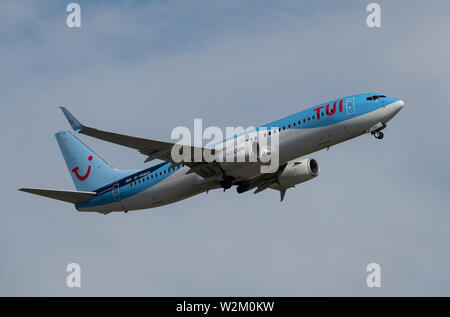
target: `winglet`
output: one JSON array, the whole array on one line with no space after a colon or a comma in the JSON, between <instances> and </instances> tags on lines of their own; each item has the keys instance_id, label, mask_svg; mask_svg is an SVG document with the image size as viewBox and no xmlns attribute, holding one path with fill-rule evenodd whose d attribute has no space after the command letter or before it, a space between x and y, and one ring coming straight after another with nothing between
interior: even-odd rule
<instances>
[{"instance_id":1,"label":"winglet","mask_svg":"<svg viewBox=\"0 0 450 317\"><path fill-rule=\"evenodd\" d=\"M68 111L65 107L59 107L62 111L66 118L70 124L73 130L77 132L81 130L84 126Z\"/></svg>"}]
</instances>

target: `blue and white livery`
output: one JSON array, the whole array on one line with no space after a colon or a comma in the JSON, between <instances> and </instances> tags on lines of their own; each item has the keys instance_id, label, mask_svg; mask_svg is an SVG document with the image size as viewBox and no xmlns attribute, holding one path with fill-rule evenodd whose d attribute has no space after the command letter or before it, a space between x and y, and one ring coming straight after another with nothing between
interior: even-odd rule
<instances>
[{"instance_id":1,"label":"blue and white livery","mask_svg":"<svg viewBox=\"0 0 450 317\"><path fill-rule=\"evenodd\" d=\"M278 134L279 144L279 166L275 173L261 173L260 164L251 163L207 162L175 162L170 155L174 143L134 137L100 130L83 125L65 108L61 108L74 131L62 130L55 135L77 191L30 188L20 188L21 191L27 192L75 204L77 211L96 212L105 214L115 211L127 212L131 210L146 209L170 204L207 191L219 188L227 189L236 186L237 192L241 193L254 189L256 193L269 188L280 191L282 201L287 189L318 176L320 171L317 161L311 158L297 159L309 154L364 134L371 134L379 139L383 138L383 130L388 122L403 108L404 104L402 100L375 93L354 95L334 100L305 110L262 126L256 129L266 128ZM142 170L123 170L112 167L76 137L78 133L136 149L147 157L146 161L160 159L164 162ZM256 138L245 137L237 146L250 147L259 142ZM204 150L215 150L200 148Z\"/></svg>"}]
</instances>

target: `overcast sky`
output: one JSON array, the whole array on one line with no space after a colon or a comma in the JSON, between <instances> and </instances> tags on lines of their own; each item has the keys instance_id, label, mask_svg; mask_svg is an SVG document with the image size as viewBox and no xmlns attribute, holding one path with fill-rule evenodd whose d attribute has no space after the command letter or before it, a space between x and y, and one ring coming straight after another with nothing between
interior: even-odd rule
<instances>
[{"instance_id":1,"label":"overcast sky","mask_svg":"<svg viewBox=\"0 0 450 317\"><path fill-rule=\"evenodd\" d=\"M65 25L67 1L22 1L4 0L0 2L0 101L2 165L0 229L0 295L54 295L243 296L356 295L360 296L423 295L450 295L450 233L450 183L448 125L450 114L450 82L449 1L380 1L382 28L366 27L366 5L371 1L94 1L80 1L82 27L70 29ZM379 92L405 100L405 108L388 124L383 141L367 135L310 155L318 160L322 175L287 191L285 202L280 203L278 191L267 190L259 194L213 191L168 206L125 214L78 213L72 205L16 191L21 187L75 189L53 134L69 127L57 107L65 105L85 124L132 135L168 141L174 126L193 127L193 118L203 118L205 126L252 126L266 123L326 101L362 92ZM117 168L148 168L139 152L83 136L82 140ZM78 289L66 287L66 265L72 262L81 264L83 286ZM366 287L366 266L373 261L381 265L382 288Z\"/></svg>"}]
</instances>

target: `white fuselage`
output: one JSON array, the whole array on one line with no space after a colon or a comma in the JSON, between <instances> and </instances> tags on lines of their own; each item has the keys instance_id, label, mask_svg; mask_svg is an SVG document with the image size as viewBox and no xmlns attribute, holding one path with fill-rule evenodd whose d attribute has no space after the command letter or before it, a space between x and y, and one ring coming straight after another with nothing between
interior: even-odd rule
<instances>
[{"instance_id":1,"label":"white fuselage","mask_svg":"<svg viewBox=\"0 0 450 317\"><path fill-rule=\"evenodd\" d=\"M378 123L387 123L400 109L399 104L394 102L370 112L322 127L303 129L287 129L279 132L279 165L283 164L298 158L356 137L369 132L369 129ZM184 166L160 182L132 196L119 201L100 206L79 208L80 211L95 211L106 213L113 211L125 211L152 208L176 202L209 190L219 188L217 179L204 178L195 173L187 173L191 168ZM256 165L243 165L227 171L227 175L240 179L245 179L249 180L260 175L260 167Z\"/></svg>"}]
</instances>

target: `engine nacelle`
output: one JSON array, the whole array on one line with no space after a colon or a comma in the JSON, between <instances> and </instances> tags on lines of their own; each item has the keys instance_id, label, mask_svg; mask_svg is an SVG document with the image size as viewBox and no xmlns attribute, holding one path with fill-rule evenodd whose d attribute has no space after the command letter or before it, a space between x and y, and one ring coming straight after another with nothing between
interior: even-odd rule
<instances>
[{"instance_id":1,"label":"engine nacelle","mask_svg":"<svg viewBox=\"0 0 450 317\"><path fill-rule=\"evenodd\" d=\"M278 176L278 181L279 185L282 189L286 189L295 185L309 180L319 175L320 171L319 165L315 159L307 158L302 160L298 161L289 162L285 168L285 169L280 172Z\"/></svg>"}]
</instances>

